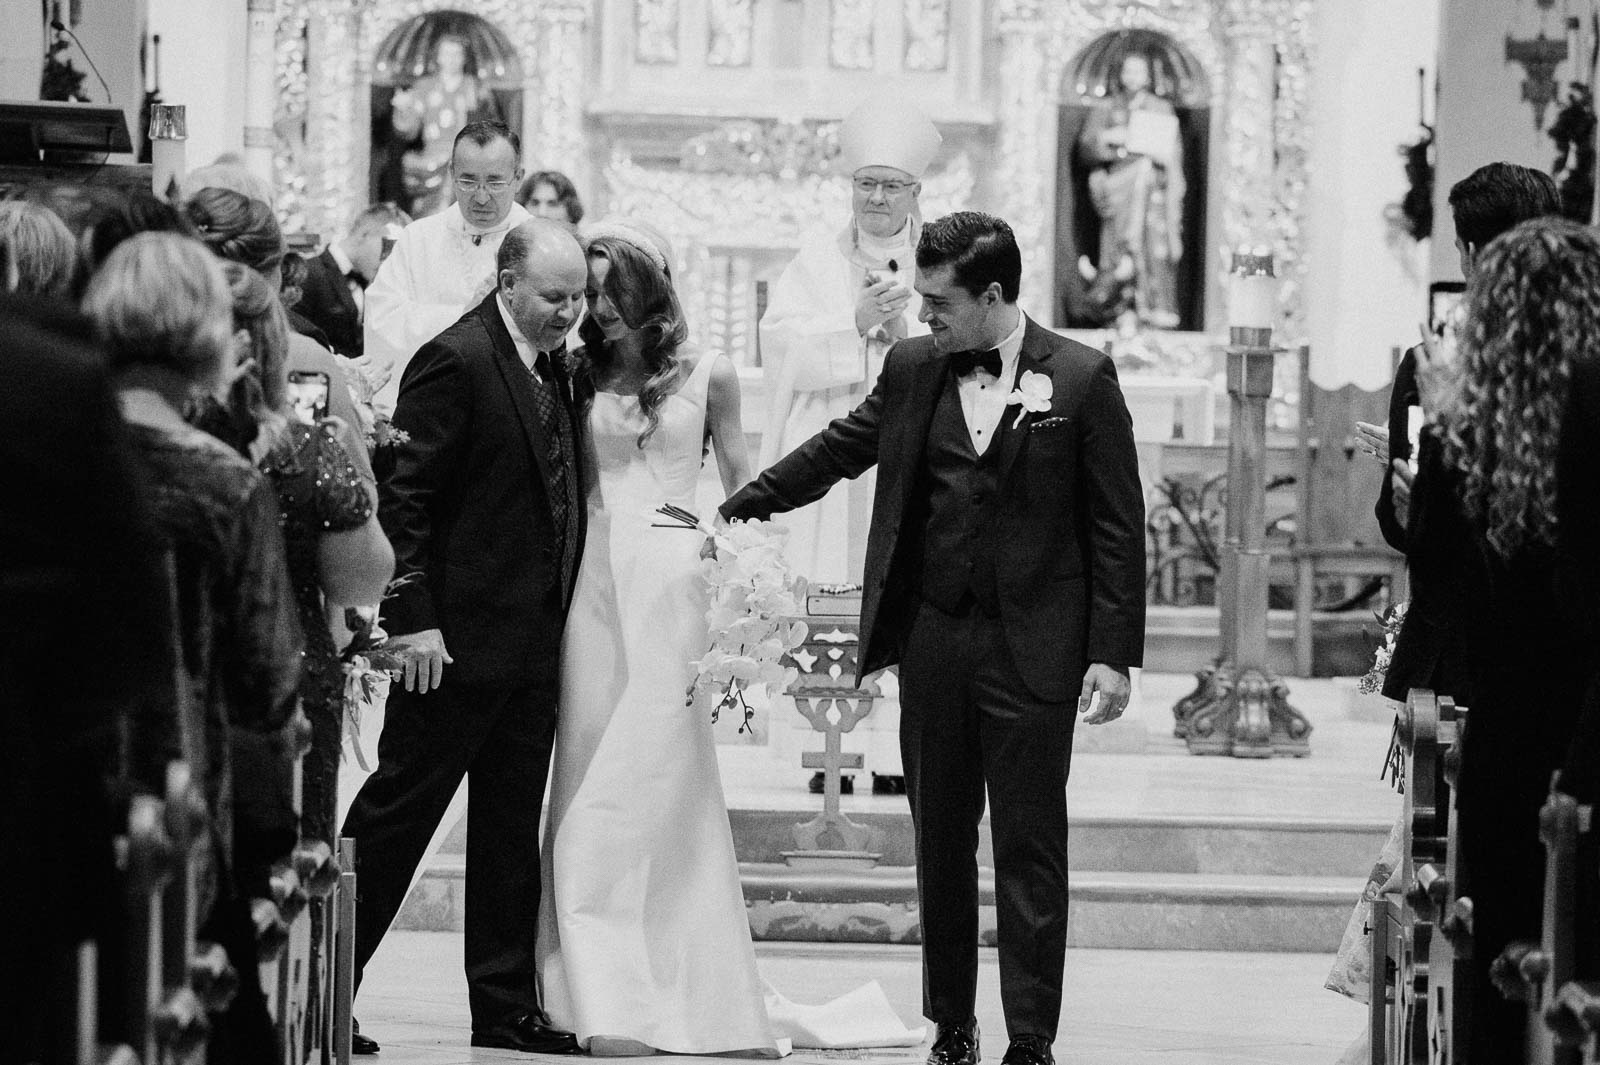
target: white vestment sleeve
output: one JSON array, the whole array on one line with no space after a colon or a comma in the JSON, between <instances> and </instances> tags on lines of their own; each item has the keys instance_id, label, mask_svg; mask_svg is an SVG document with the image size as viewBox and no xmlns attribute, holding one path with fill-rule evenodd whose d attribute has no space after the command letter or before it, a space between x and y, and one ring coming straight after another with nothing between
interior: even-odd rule
<instances>
[{"instance_id":1,"label":"white vestment sleeve","mask_svg":"<svg viewBox=\"0 0 1600 1065\"><path fill-rule=\"evenodd\" d=\"M393 366L393 377L375 398L381 406L392 409L404 367L421 346L457 321L468 308L457 302L439 302L435 297L436 283L431 284L424 275L430 258L418 233L407 226L366 290L363 316L364 350L379 365L387 363Z\"/></svg>"}]
</instances>

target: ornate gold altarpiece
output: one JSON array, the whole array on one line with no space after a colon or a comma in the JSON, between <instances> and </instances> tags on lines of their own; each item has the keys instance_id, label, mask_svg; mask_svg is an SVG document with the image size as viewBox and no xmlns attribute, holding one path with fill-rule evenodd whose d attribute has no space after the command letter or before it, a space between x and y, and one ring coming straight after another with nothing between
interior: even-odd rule
<instances>
[{"instance_id":1,"label":"ornate gold altarpiece","mask_svg":"<svg viewBox=\"0 0 1600 1065\"><path fill-rule=\"evenodd\" d=\"M466 9L496 25L524 59L524 140L528 160L569 170L587 194L591 214L637 211L673 236L690 319L710 327L704 341L750 364L757 307L752 284L775 273L812 220L845 217L846 183L827 166L831 126L853 102L887 86L922 101L947 133L947 145L925 185L924 204L929 215L964 206L987 208L1010 220L1024 249L1023 304L1035 318L1053 321L1057 109L1074 90L1063 83L1082 49L1103 34L1137 27L1163 32L1197 60L1212 87L1207 247L1190 250L1211 260L1206 287L1209 333L1222 330L1222 249L1250 243L1273 247L1284 279L1282 337L1302 336L1303 220L1307 181L1310 0L734 0L278 0L278 179L290 227L335 234L366 202L373 57L384 37L407 20L431 11ZM726 151L727 166L697 164L693 146L740 141L768 146L815 140L783 164ZM786 45L787 23L797 12L807 20L803 43ZM1145 344L1160 371L1160 340ZM1200 338L1172 339L1189 351Z\"/></svg>"}]
</instances>

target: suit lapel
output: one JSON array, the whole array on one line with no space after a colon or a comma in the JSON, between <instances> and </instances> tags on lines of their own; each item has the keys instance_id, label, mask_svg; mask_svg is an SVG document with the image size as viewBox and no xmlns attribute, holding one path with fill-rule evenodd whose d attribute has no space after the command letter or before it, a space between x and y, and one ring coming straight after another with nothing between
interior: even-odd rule
<instances>
[{"instance_id":1,"label":"suit lapel","mask_svg":"<svg viewBox=\"0 0 1600 1065\"><path fill-rule=\"evenodd\" d=\"M892 463L884 464L898 473L899 496L902 501L917 475L917 470L927 446L927 440L936 406L947 381L950 355L940 352L929 343L930 354L925 364L913 370L913 379L902 408L896 411L885 411L885 419L893 434L890 440Z\"/></svg>"},{"instance_id":2,"label":"suit lapel","mask_svg":"<svg viewBox=\"0 0 1600 1065\"><path fill-rule=\"evenodd\" d=\"M1030 320L1026 321L1023 343L1019 355L1016 381L1020 382L1024 373L1038 373L1051 378L1052 370L1049 364L1053 352L1046 332ZM1006 427L1001 439L1000 476L1003 483L1021 451L1028 434L1027 429L1034 415L1018 405L1007 407L1002 417ZM1018 423L1018 413L1023 413L1019 425L1010 423Z\"/></svg>"},{"instance_id":3,"label":"suit lapel","mask_svg":"<svg viewBox=\"0 0 1600 1065\"><path fill-rule=\"evenodd\" d=\"M511 402L517 413L531 454L545 486L548 498L552 481L552 472L549 466L547 437L532 394L533 384L529 371L517 353L515 345L500 315L495 292L491 292L476 310L489 335L493 346L496 366L506 386Z\"/></svg>"}]
</instances>

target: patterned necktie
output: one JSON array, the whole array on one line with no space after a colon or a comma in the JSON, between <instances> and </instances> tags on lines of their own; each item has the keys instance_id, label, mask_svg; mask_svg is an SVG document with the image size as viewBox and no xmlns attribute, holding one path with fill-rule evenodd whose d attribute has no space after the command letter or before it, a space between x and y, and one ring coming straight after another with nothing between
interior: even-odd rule
<instances>
[{"instance_id":1,"label":"patterned necktie","mask_svg":"<svg viewBox=\"0 0 1600 1065\"><path fill-rule=\"evenodd\" d=\"M575 444L571 420L566 415L560 395L560 381L549 353L538 351L530 376L533 385L536 409L545 435L550 476L550 501L560 549L563 605L566 599L576 557L579 517L578 487L575 478Z\"/></svg>"}]
</instances>

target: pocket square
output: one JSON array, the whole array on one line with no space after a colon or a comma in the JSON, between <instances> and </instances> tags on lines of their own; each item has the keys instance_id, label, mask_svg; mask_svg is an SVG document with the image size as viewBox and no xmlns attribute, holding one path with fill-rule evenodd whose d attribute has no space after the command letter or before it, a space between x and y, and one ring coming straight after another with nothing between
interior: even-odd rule
<instances>
[{"instance_id":1,"label":"pocket square","mask_svg":"<svg viewBox=\"0 0 1600 1065\"><path fill-rule=\"evenodd\" d=\"M1027 432L1034 433L1061 428L1070 423L1071 418L1063 416L1055 416L1035 421L1029 424Z\"/></svg>"}]
</instances>

